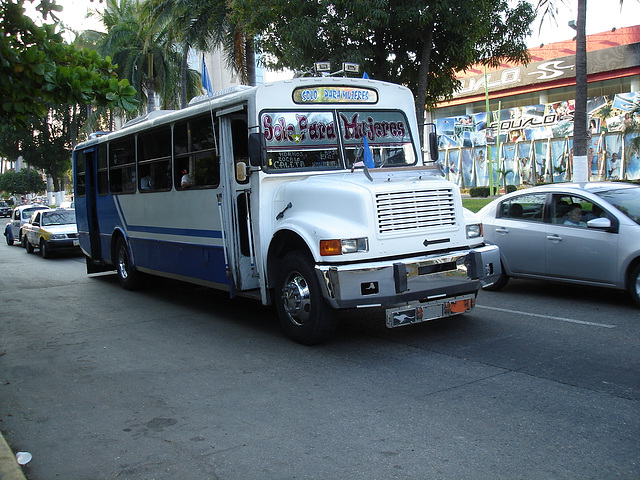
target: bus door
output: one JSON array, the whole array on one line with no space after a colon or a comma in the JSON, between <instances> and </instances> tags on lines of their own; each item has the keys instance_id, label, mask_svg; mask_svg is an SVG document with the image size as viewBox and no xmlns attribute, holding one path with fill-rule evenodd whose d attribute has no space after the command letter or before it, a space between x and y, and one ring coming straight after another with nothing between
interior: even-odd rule
<instances>
[{"instance_id":1,"label":"bus door","mask_svg":"<svg viewBox=\"0 0 640 480\"><path fill-rule=\"evenodd\" d=\"M219 197L222 220L226 259L236 288L243 291L256 289L260 287L259 276L256 260L251 212L251 191L248 180L238 179L236 165L241 161L248 165L248 130L246 113L239 112L220 116L221 179L222 191Z\"/></svg>"},{"instance_id":2,"label":"bus door","mask_svg":"<svg viewBox=\"0 0 640 480\"><path fill-rule=\"evenodd\" d=\"M90 258L91 262L86 262L89 270L92 264L97 265L102 263L99 224L97 214L97 196L98 192L97 179L97 148L91 148L77 153L77 158L79 190L81 190L81 164L84 159L84 182L86 218L81 220L85 220L87 225L80 225L82 229L88 231L90 251Z\"/></svg>"}]
</instances>

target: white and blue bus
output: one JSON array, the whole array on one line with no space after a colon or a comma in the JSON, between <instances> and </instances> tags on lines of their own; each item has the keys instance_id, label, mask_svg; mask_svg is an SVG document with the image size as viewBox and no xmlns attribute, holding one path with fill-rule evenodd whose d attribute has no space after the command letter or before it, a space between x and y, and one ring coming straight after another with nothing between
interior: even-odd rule
<instances>
[{"instance_id":1,"label":"white and blue bus","mask_svg":"<svg viewBox=\"0 0 640 480\"><path fill-rule=\"evenodd\" d=\"M254 297L266 305L274 304L286 333L299 343L312 344L327 339L336 327L336 309L385 307L387 326L394 327L462 313L472 308L480 285L492 282L501 271L498 248L484 244L480 224L466 219L458 187L442 178L436 166L423 164L412 94L405 87L366 79L322 77L297 79L250 87L240 87L199 99L183 110L157 112L127 123L121 130L91 138L76 147L73 155L75 198L80 245L87 258L87 273L115 270L124 289L135 289L147 273L226 290L233 296Z\"/></svg>"}]
</instances>

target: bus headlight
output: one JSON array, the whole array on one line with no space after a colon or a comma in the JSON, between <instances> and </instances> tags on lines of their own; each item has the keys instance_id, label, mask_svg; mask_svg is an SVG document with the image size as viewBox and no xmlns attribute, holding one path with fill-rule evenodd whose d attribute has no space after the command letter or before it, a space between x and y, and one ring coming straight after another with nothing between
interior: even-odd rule
<instances>
[{"instance_id":1,"label":"bus headlight","mask_svg":"<svg viewBox=\"0 0 640 480\"><path fill-rule=\"evenodd\" d=\"M468 224L466 227L466 238L469 239L481 237L483 234L483 230L481 222L480 224Z\"/></svg>"},{"instance_id":2,"label":"bus headlight","mask_svg":"<svg viewBox=\"0 0 640 480\"><path fill-rule=\"evenodd\" d=\"M360 252L368 252L368 239L364 236L363 238L345 239L321 240L320 243L320 255L325 256L339 255Z\"/></svg>"}]
</instances>

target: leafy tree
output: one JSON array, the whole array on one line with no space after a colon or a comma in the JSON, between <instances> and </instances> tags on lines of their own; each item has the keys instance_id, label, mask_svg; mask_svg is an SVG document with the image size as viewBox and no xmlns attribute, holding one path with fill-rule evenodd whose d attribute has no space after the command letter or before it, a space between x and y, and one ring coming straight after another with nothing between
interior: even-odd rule
<instances>
[{"instance_id":1,"label":"leafy tree","mask_svg":"<svg viewBox=\"0 0 640 480\"><path fill-rule=\"evenodd\" d=\"M2 101L0 108L0 119L2 123L23 125L29 115L47 116L47 103L64 104L88 104L109 105L128 110L136 108L135 91L126 80L119 81L110 59L101 59L95 51L77 49L65 43L60 34L54 13L62 9L50 0L42 0L36 7L46 21L51 17L55 22L38 26L25 13L24 0L0 0L0 97Z\"/></svg>"},{"instance_id":2,"label":"leafy tree","mask_svg":"<svg viewBox=\"0 0 640 480\"><path fill-rule=\"evenodd\" d=\"M32 167L43 171L52 177L55 192L64 190L64 178L71 168L71 152L78 138L79 127L85 122L87 114L87 107L68 106L50 106L46 117L32 116L27 119L28 128L24 129L6 126L0 128L0 153L9 158L16 158L20 156Z\"/></svg>"},{"instance_id":3,"label":"leafy tree","mask_svg":"<svg viewBox=\"0 0 640 480\"><path fill-rule=\"evenodd\" d=\"M416 113L419 123L423 122L425 106L433 106L444 98L449 98L459 85L455 73L477 63L496 65L505 60L527 62L529 57L524 41L530 32L530 25L534 18L534 10L528 2L520 1L512 7L506 0L487 0L480 2L472 0L442 0L435 2L414 0L319 0L312 2L304 0L276 0L266 3L261 0L233 0L234 18L245 26L248 33L259 35L259 44L265 55L263 60L266 65L278 69L286 67L299 71L309 70L316 61L330 61L336 65L346 62L360 63L371 78L405 84L411 88L416 96Z\"/></svg>"},{"instance_id":4,"label":"leafy tree","mask_svg":"<svg viewBox=\"0 0 640 480\"><path fill-rule=\"evenodd\" d=\"M9 193L12 195L25 195L29 193L39 193L44 192L46 188L46 184L39 173L30 169L24 169L19 172L10 171L0 175L0 191L4 191Z\"/></svg>"}]
</instances>

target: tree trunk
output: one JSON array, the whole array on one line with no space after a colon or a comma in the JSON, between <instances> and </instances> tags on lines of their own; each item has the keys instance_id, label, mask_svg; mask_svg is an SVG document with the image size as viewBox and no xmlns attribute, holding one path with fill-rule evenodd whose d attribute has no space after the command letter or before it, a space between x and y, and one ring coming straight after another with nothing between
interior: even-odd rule
<instances>
[{"instance_id":1,"label":"tree trunk","mask_svg":"<svg viewBox=\"0 0 640 480\"><path fill-rule=\"evenodd\" d=\"M588 130L586 106L587 102L587 63L586 40L586 16L587 0L578 0L578 6L576 32L576 78L574 123L573 134L573 149L574 153L573 170L573 179L577 182L588 182L587 148L588 138Z\"/></svg>"},{"instance_id":2,"label":"tree trunk","mask_svg":"<svg viewBox=\"0 0 640 480\"><path fill-rule=\"evenodd\" d=\"M181 86L181 108L186 108L188 104L187 93L187 84L188 54L189 48L186 44L183 51L181 66L181 74L180 78Z\"/></svg>"},{"instance_id":3,"label":"tree trunk","mask_svg":"<svg viewBox=\"0 0 640 480\"><path fill-rule=\"evenodd\" d=\"M249 86L257 86L256 71L256 56L254 38L248 37L245 42L247 78Z\"/></svg>"},{"instance_id":4,"label":"tree trunk","mask_svg":"<svg viewBox=\"0 0 640 480\"><path fill-rule=\"evenodd\" d=\"M419 132L420 144L424 147L424 134L425 110L427 83L427 78L430 67L430 58L433 46L432 40L433 36L433 25L431 22L426 28L425 36L421 54L418 76L418 82L415 103L415 109Z\"/></svg>"}]
</instances>

